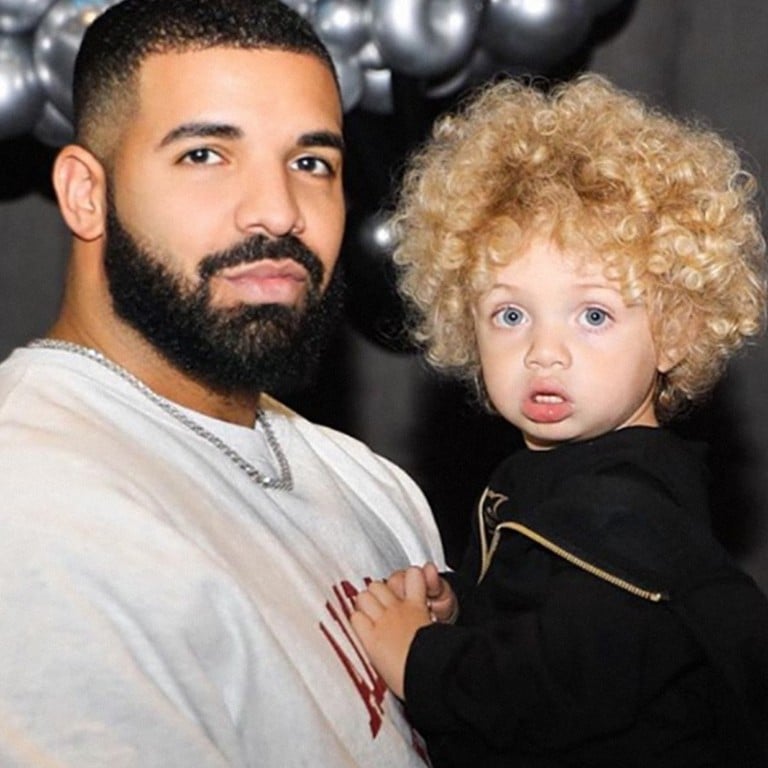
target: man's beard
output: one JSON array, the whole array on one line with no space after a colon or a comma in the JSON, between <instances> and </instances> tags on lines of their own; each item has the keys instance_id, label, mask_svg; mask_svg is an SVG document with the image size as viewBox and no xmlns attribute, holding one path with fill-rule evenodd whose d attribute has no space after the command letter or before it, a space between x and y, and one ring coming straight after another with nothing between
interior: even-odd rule
<instances>
[{"instance_id":1,"label":"man's beard","mask_svg":"<svg viewBox=\"0 0 768 768\"><path fill-rule=\"evenodd\" d=\"M255 236L229 249L206 256L198 266L199 283L194 284L179 274L175 274L148 250L143 249L121 223L111 203L108 210L105 269L115 312L138 332L172 365L194 380L213 391L225 395L252 395L260 392L285 393L304 386L314 371L342 306L343 284L338 268L332 275L326 291L322 292L323 264L299 239L290 235L276 239ZM210 280L219 270L260 260L292 258L307 270L309 287L302 307L291 307L279 304L243 304L222 308L212 307L210 299Z\"/></svg>"}]
</instances>

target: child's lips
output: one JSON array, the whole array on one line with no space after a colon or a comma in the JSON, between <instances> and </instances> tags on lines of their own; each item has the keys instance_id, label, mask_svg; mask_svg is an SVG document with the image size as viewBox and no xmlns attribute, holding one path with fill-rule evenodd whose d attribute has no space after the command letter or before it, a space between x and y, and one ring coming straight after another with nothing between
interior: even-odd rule
<instances>
[{"instance_id":1,"label":"child's lips","mask_svg":"<svg viewBox=\"0 0 768 768\"><path fill-rule=\"evenodd\" d=\"M522 402L522 412L525 417L536 423L557 423L569 417L573 411L573 406L564 389L554 384L532 388Z\"/></svg>"}]
</instances>

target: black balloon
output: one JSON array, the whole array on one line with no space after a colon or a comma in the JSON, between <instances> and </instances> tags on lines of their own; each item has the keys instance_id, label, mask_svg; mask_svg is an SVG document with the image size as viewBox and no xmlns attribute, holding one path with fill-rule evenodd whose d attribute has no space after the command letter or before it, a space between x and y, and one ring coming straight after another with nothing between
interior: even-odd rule
<instances>
[{"instance_id":1,"label":"black balloon","mask_svg":"<svg viewBox=\"0 0 768 768\"><path fill-rule=\"evenodd\" d=\"M378 212L370 214L352 217L349 221L341 258L347 285L346 314L353 326L371 340L393 351L409 352L414 350L407 328L407 310L397 290L397 271L392 258L393 241L391 231L387 224L387 212Z\"/></svg>"}]
</instances>

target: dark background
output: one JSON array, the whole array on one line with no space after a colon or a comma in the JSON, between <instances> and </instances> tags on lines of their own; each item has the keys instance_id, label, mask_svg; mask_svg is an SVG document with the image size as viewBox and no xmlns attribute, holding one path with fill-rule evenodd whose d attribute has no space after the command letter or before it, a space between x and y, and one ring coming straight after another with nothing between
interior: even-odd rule
<instances>
[{"instance_id":1,"label":"dark background","mask_svg":"<svg viewBox=\"0 0 768 768\"><path fill-rule=\"evenodd\" d=\"M460 94L441 101L423 99L418 83L396 76L394 86L395 114L382 116L355 110L347 115L350 228L342 257L350 285L347 320L334 340L313 388L286 398L305 415L358 436L409 471L421 485L433 505L450 561L455 563L462 552L473 505L493 465L521 442L514 428L473 408L461 388L432 374L398 337L400 309L392 294L389 267L359 235L359 224L388 201L406 153L425 136L435 115L451 106ZM554 78L567 77L582 69L593 70L673 113L700 120L733 139L743 149L748 164L768 187L768 50L764 41L768 28L768 4L763 0L625 0L597 24L587 44L547 74ZM735 362L705 407L675 428L710 442L715 525L722 541L768 593L768 346L763 339ZM27 136L0 142L0 356L45 330L57 311L69 239L52 198L48 177L54 150Z\"/></svg>"}]
</instances>

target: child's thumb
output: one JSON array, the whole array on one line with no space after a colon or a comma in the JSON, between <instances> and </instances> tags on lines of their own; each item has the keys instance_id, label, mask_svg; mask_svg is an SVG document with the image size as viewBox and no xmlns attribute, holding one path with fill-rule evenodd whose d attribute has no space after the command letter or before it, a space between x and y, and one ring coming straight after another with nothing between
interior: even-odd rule
<instances>
[{"instance_id":1,"label":"child's thumb","mask_svg":"<svg viewBox=\"0 0 768 768\"><path fill-rule=\"evenodd\" d=\"M410 567L406 570L404 583L406 600L422 603L426 603L426 586L424 577L421 569L416 567Z\"/></svg>"}]
</instances>

